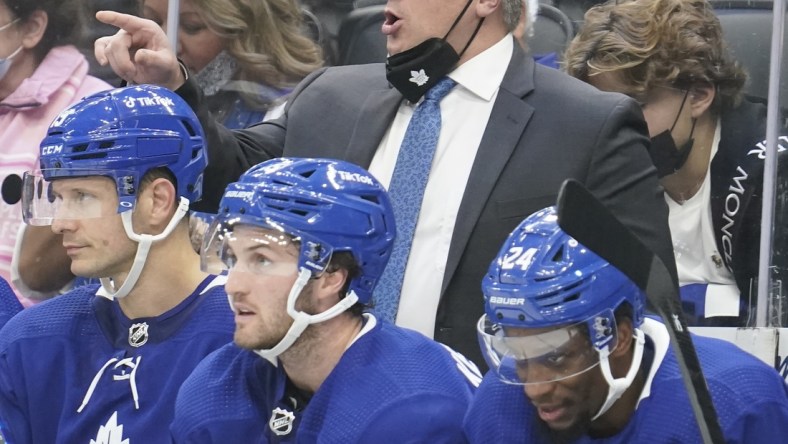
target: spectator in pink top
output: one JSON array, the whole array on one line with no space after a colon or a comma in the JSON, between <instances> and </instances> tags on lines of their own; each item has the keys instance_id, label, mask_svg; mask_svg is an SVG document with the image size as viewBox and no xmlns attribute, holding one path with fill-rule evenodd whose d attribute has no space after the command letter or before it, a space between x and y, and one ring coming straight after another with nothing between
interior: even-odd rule
<instances>
[{"instance_id":1,"label":"spectator in pink top","mask_svg":"<svg viewBox=\"0 0 788 444\"><path fill-rule=\"evenodd\" d=\"M38 168L39 144L53 118L66 107L87 95L110 88L107 83L88 75L88 61L73 45L82 29L81 23L84 16L80 0L0 0L0 160L0 178L3 182L3 197L5 201L0 207L0 277L13 282L17 294L26 306L32 302L20 296L39 298L49 289L28 289L23 283L29 273L47 273L51 270L68 270L68 267L49 266L48 261L68 260L61 248L54 249L50 246L60 245L60 239L48 229L30 229L25 232L25 253L30 252L31 263L26 261L24 255L18 256L20 275L11 276L11 261L16 239L22 222L18 188L23 172ZM39 254L43 251L52 253Z\"/></svg>"}]
</instances>

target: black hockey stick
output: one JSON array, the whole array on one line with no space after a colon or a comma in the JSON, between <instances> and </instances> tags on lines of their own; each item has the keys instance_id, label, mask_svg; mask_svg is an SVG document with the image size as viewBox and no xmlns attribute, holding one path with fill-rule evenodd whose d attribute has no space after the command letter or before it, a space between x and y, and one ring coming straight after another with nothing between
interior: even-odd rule
<instances>
[{"instance_id":1,"label":"black hockey stick","mask_svg":"<svg viewBox=\"0 0 788 444\"><path fill-rule=\"evenodd\" d=\"M559 226L568 234L631 278L646 294L652 306L663 319L669 333L695 417L705 444L721 444L725 442L715 409L684 319L677 288L668 270L660 258L648 248L581 184L575 180L569 179L563 183L558 197L557 208Z\"/></svg>"}]
</instances>

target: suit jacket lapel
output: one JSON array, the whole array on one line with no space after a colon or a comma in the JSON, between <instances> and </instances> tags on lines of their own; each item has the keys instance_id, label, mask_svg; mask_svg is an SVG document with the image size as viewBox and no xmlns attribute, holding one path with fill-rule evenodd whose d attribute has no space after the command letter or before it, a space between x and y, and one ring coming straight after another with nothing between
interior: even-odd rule
<instances>
[{"instance_id":1,"label":"suit jacket lapel","mask_svg":"<svg viewBox=\"0 0 788 444\"><path fill-rule=\"evenodd\" d=\"M457 216L442 285L441 296L443 295L456 270L471 234L488 200L501 172L519 143L523 132L533 112L533 108L522 100L534 87L533 77L535 68L533 58L527 57L515 42L515 49L497 96L474 162Z\"/></svg>"},{"instance_id":2,"label":"suit jacket lapel","mask_svg":"<svg viewBox=\"0 0 788 444\"><path fill-rule=\"evenodd\" d=\"M346 151L345 160L355 163L368 169L379 144L394 118L403 97L396 89L389 87L385 89L371 91L364 103Z\"/></svg>"}]
</instances>

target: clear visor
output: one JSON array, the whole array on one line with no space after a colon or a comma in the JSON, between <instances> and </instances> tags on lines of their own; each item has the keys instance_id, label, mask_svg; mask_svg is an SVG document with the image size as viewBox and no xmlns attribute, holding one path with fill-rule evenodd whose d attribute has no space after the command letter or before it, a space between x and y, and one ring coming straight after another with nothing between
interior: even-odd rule
<instances>
[{"instance_id":1,"label":"clear visor","mask_svg":"<svg viewBox=\"0 0 788 444\"><path fill-rule=\"evenodd\" d=\"M206 273L220 274L226 271L254 273L258 275L279 276L297 275L300 246L299 239L295 238L273 225L260 225L258 220L253 225L242 218L224 219L217 218L211 224L206 232L201 250L201 269Z\"/></svg>"},{"instance_id":2,"label":"clear visor","mask_svg":"<svg viewBox=\"0 0 788 444\"><path fill-rule=\"evenodd\" d=\"M47 181L42 174L26 172L23 179L22 198L23 219L29 225L50 225L56 220L66 220L100 218L118 214L121 210L133 208L133 198L119 201L117 187L114 179L106 176L106 171L85 170L76 175Z\"/></svg>"},{"instance_id":3,"label":"clear visor","mask_svg":"<svg viewBox=\"0 0 788 444\"><path fill-rule=\"evenodd\" d=\"M583 322L564 327L549 330L518 328L505 328L491 322L485 314L479 320L477 328L481 346L491 370L495 371L501 380L507 383L520 385L546 383L570 378L590 370L599 364L599 353L589 339L587 323ZM609 343L610 349L615 347L615 343Z\"/></svg>"}]
</instances>

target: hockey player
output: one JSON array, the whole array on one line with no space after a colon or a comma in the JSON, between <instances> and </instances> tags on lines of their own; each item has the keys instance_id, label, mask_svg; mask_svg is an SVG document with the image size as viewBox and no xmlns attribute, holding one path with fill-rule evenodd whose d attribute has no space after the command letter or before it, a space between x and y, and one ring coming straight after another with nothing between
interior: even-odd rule
<instances>
[{"instance_id":1,"label":"hockey player","mask_svg":"<svg viewBox=\"0 0 788 444\"><path fill-rule=\"evenodd\" d=\"M223 287L225 278L203 273L189 239L187 213L190 202L200 198L203 171L207 163L201 128L195 115L178 96L162 88L140 85L92 95L61 113L51 125L41 147L41 174L26 174L23 184L23 208L25 221L30 224L51 224L54 232L62 233L75 275L100 279L102 284L83 287L21 312L0 331L0 428L7 442L16 443L167 443L177 389L203 356L232 340L233 323Z\"/></svg>"},{"instance_id":2,"label":"hockey player","mask_svg":"<svg viewBox=\"0 0 788 444\"><path fill-rule=\"evenodd\" d=\"M471 443L592 443L702 443L665 325L659 320L643 316L645 295L623 274L560 230L552 207L526 218L505 242L483 282L486 314L478 322L479 339L490 367L465 418L465 432ZM788 398L786 386L774 369L733 345L723 341L695 336L693 339L727 443L783 443L788 433Z\"/></svg>"},{"instance_id":3,"label":"hockey player","mask_svg":"<svg viewBox=\"0 0 788 444\"><path fill-rule=\"evenodd\" d=\"M366 170L343 161L282 158L258 164L225 190L218 217L210 227L201 253L204 270L230 268L226 287L236 320L235 341L207 357L184 383L178 395L172 432L175 443L329 442L334 443L389 442L463 442L462 419L480 376L477 369L459 354L421 334L384 322L363 310L388 259L395 234L392 209L385 190Z\"/></svg>"}]
</instances>

